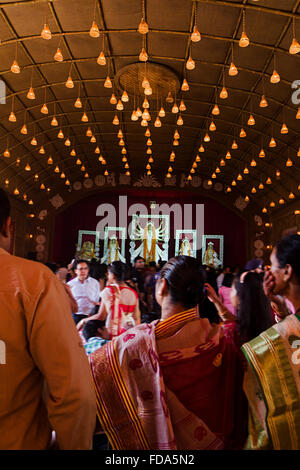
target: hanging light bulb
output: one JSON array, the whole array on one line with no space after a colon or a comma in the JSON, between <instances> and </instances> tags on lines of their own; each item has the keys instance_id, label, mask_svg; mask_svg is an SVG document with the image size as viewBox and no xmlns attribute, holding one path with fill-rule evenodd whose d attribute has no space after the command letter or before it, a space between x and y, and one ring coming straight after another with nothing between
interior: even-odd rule
<instances>
[{"instance_id":1,"label":"hanging light bulb","mask_svg":"<svg viewBox=\"0 0 300 470\"><path fill-rule=\"evenodd\" d=\"M51 121L51 126L58 126L58 122L55 116L54 115Z\"/></svg>"},{"instance_id":2,"label":"hanging light bulb","mask_svg":"<svg viewBox=\"0 0 300 470\"><path fill-rule=\"evenodd\" d=\"M220 112L219 108L217 104L216 103L212 111L213 116L214 115L219 115L220 113Z\"/></svg>"},{"instance_id":3,"label":"hanging light bulb","mask_svg":"<svg viewBox=\"0 0 300 470\"><path fill-rule=\"evenodd\" d=\"M69 76L65 84L66 87L70 89L74 88L74 83L71 76Z\"/></svg>"},{"instance_id":4,"label":"hanging light bulb","mask_svg":"<svg viewBox=\"0 0 300 470\"><path fill-rule=\"evenodd\" d=\"M300 119L300 107L299 107L296 115L296 119Z\"/></svg>"},{"instance_id":5,"label":"hanging light bulb","mask_svg":"<svg viewBox=\"0 0 300 470\"><path fill-rule=\"evenodd\" d=\"M238 145L236 141L237 140L233 140L233 142L231 148L234 149L238 149Z\"/></svg>"},{"instance_id":6,"label":"hanging light bulb","mask_svg":"<svg viewBox=\"0 0 300 470\"><path fill-rule=\"evenodd\" d=\"M78 97L75 102L74 105L74 107L78 108L82 108L82 103L80 97Z\"/></svg>"},{"instance_id":7,"label":"hanging light bulb","mask_svg":"<svg viewBox=\"0 0 300 470\"><path fill-rule=\"evenodd\" d=\"M42 114L48 114L49 112L48 108L46 104L47 103L44 103L40 111Z\"/></svg>"},{"instance_id":8,"label":"hanging light bulb","mask_svg":"<svg viewBox=\"0 0 300 470\"><path fill-rule=\"evenodd\" d=\"M190 174L187 178L187 180L191 181L192 180L192 176Z\"/></svg>"},{"instance_id":9,"label":"hanging light bulb","mask_svg":"<svg viewBox=\"0 0 300 470\"><path fill-rule=\"evenodd\" d=\"M255 120L252 114L251 114L248 120L247 124L250 126L255 125Z\"/></svg>"},{"instance_id":10,"label":"hanging light bulb","mask_svg":"<svg viewBox=\"0 0 300 470\"><path fill-rule=\"evenodd\" d=\"M149 32L149 28L147 23L144 18L142 18L139 24L138 28L138 32L143 35L148 33Z\"/></svg>"},{"instance_id":11,"label":"hanging light bulb","mask_svg":"<svg viewBox=\"0 0 300 470\"><path fill-rule=\"evenodd\" d=\"M274 201L273 200L270 204L270 207L275 207L276 205Z\"/></svg>"},{"instance_id":12,"label":"hanging light bulb","mask_svg":"<svg viewBox=\"0 0 300 470\"><path fill-rule=\"evenodd\" d=\"M234 63L232 61L229 69L229 72L228 72L230 76L236 76L238 74L238 70Z\"/></svg>"},{"instance_id":13,"label":"hanging light bulb","mask_svg":"<svg viewBox=\"0 0 300 470\"><path fill-rule=\"evenodd\" d=\"M249 170L246 166L243 171L245 175L246 174L249 174Z\"/></svg>"},{"instance_id":14,"label":"hanging light bulb","mask_svg":"<svg viewBox=\"0 0 300 470\"><path fill-rule=\"evenodd\" d=\"M175 153L173 150L170 155L170 161L172 161L172 163L175 159Z\"/></svg>"},{"instance_id":15,"label":"hanging light bulb","mask_svg":"<svg viewBox=\"0 0 300 470\"><path fill-rule=\"evenodd\" d=\"M70 153L71 156L76 156L76 152L74 148L73 148Z\"/></svg>"},{"instance_id":16,"label":"hanging light bulb","mask_svg":"<svg viewBox=\"0 0 300 470\"><path fill-rule=\"evenodd\" d=\"M281 205L285 203L285 200L282 198L279 199L279 204L281 204Z\"/></svg>"},{"instance_id":17,"label":"hanging light bulb","mask_svg":"<svg viewBox=\"0 0 300 470\"><path fill-rule=\"evenodd\" d=\"M31 141L31 145L36 146L37 145L37 141L35 137L33 137Z\"/></svg>"},{"instance_id":18,"label":"hanging light bulb","mask_svg":"<svg viewBox=\"0 0 300 470\"><path fill-rule=\"evenodd\" d=\"M149 157L148 161L149 163L153 163L154 161L153 157L151 157L153 156Z\"/></svg>"},{"instance_id":19,"label":"hanging light bulb","mask_svg":"<svg viewBox=\"0 0 300 470\"><path fill-rule=\"evenodd\" d=\"M186 63L186 67L188 70L192 70L195 69L195 62L190 55Z\"/></svg>"},{"instance_id":20,"label":"hanging light bulb","mask_svg":"<svg viewBox=\"0 0 300 470\"><path fill-rule=\"evenodd\" d=\"M82 122L88 122L88 120L89 120L87 115L86 112L84 112L81 119Z\"/></svg>"},{"instance_id":21,"label":"hanging light bulb","mask_svg":"<svg viewBox=\"0 0 300 470\"><path fill-rule=\"evenodd\" d=\"M76 165L81 165L82 163L80 159L77 159L76 161Z\"/></svg>"},{"instance_id":22,"label":"hanging light bulb","mask_svg":"<svg viewBox=\"0 0 300 470\"><path fill-rule=\"evenodd\" d=\"M106 60L105 55L103 51L101 51L97 59L97 63L100 65L105 66L106 64Z\"/></svg>"},{"instance_id":23,"label":"hanging light bulb","mask_svg":"<svg viewBox=\"0 0 300 470\"><path fill-rule=\"evenodd\" d=\"M150 155L152 154L152 151L150 147L148 147L146 153Z\"/></svg>"},{"instance_id":24,"label":"hanging light bulb","mask_svg":"<svg viewBox=\"0 0 300 470\"><path fill-rule=\"evenodd\" d=\"M148 55L144 47L143 47L139 55L139 60L143 62L147 62L149 57L148 56Z\"/></svg>"},{"instance_id":25,"label":"hanging light bulb","mask_svg":"<svg viewBox=\"0 0 300 470\"><path fill-rule=\"evenodd\" d=\"M83 164L80 169L82 172L85 172L86 170L85 166Z\"/></svg>"},{"instance_id":26,"label":"hanging light bulb","mask_svg":"<svg viewBox=\"0 0 300 470\"><path fill-rule=\"evenodd\" d=\"M232 186L236 186L237 184L235 180L234 179L231 183Z\"/></svg>"},{"instance_id":27,"label":"hanging light bulb","mask_svg":"<svg viewBox=\"0 0 300 470\"><path fill-rule=\"evenodd\" d=\"M207 132L203 140L206 142L210 142L210 137L208 133Z\"/></svg>"},{"instance_id":28,"label":"hanging light bulb","mask_svg":"<svg viewBox=\"0 0 300 470\"><path fill-rule=\"evenodd\" d=\"M20 158L17 158L16 162L16 166L19 167L20 166L20 162L21 162Z\"/></svg>"},{"instance_id":29,"label":"hanging light bulb","mask_svg":"<svg viewBox=\"0 0 300 470\"><path fill-rule=\"evenodd\" d=\"M64 146L71 146L71 142L69 138L66 139L64 144L66 145Z\"/></svg>"},{"instance_id":30,"label":"hanging light bulb","mask_svg":"<svg viewBox=\"0 0 300 470\"><path fill-rule=\"evenodd\" d=\"M157 115L156 121L155 119L154 126L157 127L161 127L162 125L161 121Z\"/></svg>"},{"instance_id":31,"label":"hanging light bulb","mask_svg":"<svg viewBox=\"0 0 300 470\"><path fill-rule=\"evenodd\" d=\"M124 168L128 169L129 168L129 164L127 162L124 166Z\"/></svg>"},{"instance_id":32,"label":"hanging light bulb","mask_svg":"<svg viewBox=\"0 0 300 470\"><path fill-rule=\"evenodd\" d=\"M274 84L279 83L280 81L280 76L278 72L274 69L271 77L270 78L270 82Z\"/></svg>"},{"instance_id":33,"label":"hanging light bulb","mask_svg":"<svg viewBox=\"0 0 300 470\"><path fill-rule=\"evenodd\" d=\"M91 143L96 143L96 137L93 135L90 140Z\"/></svg>"},{"instance_id":34,"label":"hanging light bulb","mask_svg":"<svg viewBox=\"0 0 300 470\"><path fill-rule=\"evenodd\" d=\"M265 158L265 152L263 148L260 150L259 157L260 158Z\"/></svg>"},{"instance_id":35,"label":"hanging light bulb","mask_svg":"<svg viewBox=\"0 0 300 470\"><path fill-rule=\"evenodd\" d=\"M21 194L20 193L18 189L19 188L15 188L14 190L14 194L17 195Z\"/></svg>"},{"instance_id":36,"label":"hanging light bulb","mask_svg":"<svg viewBox=\"0 0 300 470\"><path fill-rule=\"evenodd\" d=\"M34 175L34 179L36 182L39 178L39 175L37 174Z\"/></svg>"},{"instance_id":37,"label":"hanging light bulb","mask_svg":"<svg viewBox=\"0 0 300 470\"><path fill-rule=\"evenodd\" d=\"M12 110L11 112L8 119L10 122L16 122L17 120L14 112Z\"/></svg>"},{"instance_id":38,"label":"hanging light bulb","mask_svg":"<svg viewBox=\"0 0 300 470\"><path fill-rule=\"evenodd\" d=\"M250 199L249 198L247 194L244 199L245 202L249 202Z\"/></svg>"},{"instance_id":39,"label":"hanging light bulb","mask_svg":"<svg viewBox=\"0 0 300 470\"><path fill-rule=\"evenodd\" d=\"M219 167L217 167L215 171L215 173L218 173L218 175L221 171Z\"/></svg>"},{"instance_id":40,"label":"hanging light bulb","mask_svg":"<svg viewBox=\"0 0 300 470\"><path fill-rule=\"evenodd\" d=\"M246 133L244 129L242 128L239 135L241 139L242 138L245 138L247 134Z\"/></svg>"},{"instance_id":41,"label":"hanging light bulb","mask_svg":"<svg viewBox=\"0 0 300 470\"><path fill-rule=\"evenodd\" d=\"M176 139L174 139L173 142L173 146L179 146L179 141Z\"/></svg>"},{"instance_id":42,"label":"hanging light bulb","mask_svg":"<svg viewBox=\"0 0 300 470\"><path fill-rule=\"evenodd\" d=\"M127 160L126 156L123 156L122 158L122 162L127 162Z\"/></svg>"},{"instance_id":43,"label":"hanging light bulb","mask_svg":"<svg viewBox=\"0 0 300 470\"><path fill-rule=\"evenodd\" d=\"M93 22L89 32L89 35L94 38L98 38L100 36L100 32L97 24L94 20Z\"/></svg>"},{"instance_id":44,"label":"hanging light bulb","mask_svg":"<svg viewBox=\"0 0 300 470\"><path fill-rule=\"evenodd\" d=\"M114 93L112 93L110 100L110 104L117 104L117 102L118 102L116 97Z\"/></svg>"},{"instance_id":45,"label":"hanging light bulb","mask_svg":"<svg viewBox=\"0 0 300 470\"><path fill-rule=\"evenodd\" d=\"M290 199L294 199L295 197L295 195L291 192L290 191L289 197Z\"/></svg>"},{"instance_id":46,"label":"hanging light bulb","mask_svg":"<svg viewBox=\"0 0 300 470\"><path fill-rule=\"evenodd\" d=\"M62 172L60 176L62 179L65 179L66 176L64 172Z\"/></svg>"},{"instance_id":47,"label":"hanging light bulb","mask_svg":"<svg viewBox=\"0 0 300 470\"><path fill-rule=\"evenodd\" d=\"M123 139L124 137L123 133L121 129L119 129L117 137L120 139Z\"/></svg>"},{"instance_id":48,"label":"hanging light bulb","mask_svg":"<svg viewBox=\"0 0 300 470\"><path fill-rule=\"evenodd\" d=\"M25 171L31 171L31 168L28 162L25 167Z\"/></svg>"},{"instance_id":49,"label":"hanging light bulb","mask_svg":"<svg viewBox=\"0 0 300 470\"><path fill-rule=\"evenodd\" d=\"M137 114L138 118L142 116L142 112L140 108L141 107L137 107L136 112L136 116Z\"/></svg>"},{"instance_id":50,"label":"hanging light bulb","mask_svg":"<svg viewBox=\"0 0 300 470\"><path fill-rule=\"evenodd\" d=\"M252 167L255 167L257 164L255 160L253 158L250 163L251 168Z\"/></svg>"},{"instance_id":51,"label":"hanging light bulb","mask_svg":"<svg viewBox=\"0 0 300 470\"><path fill-rule=\"evenodd\" d=\"M183 112L184 110L185 112L186 108L185 104L183 100L180 101L179 110Z\"/></svg>"},{"instance_id":52,"label":"hanging light bulb","mask_svg":"<svg viewBox=\"0 0 300 470\"><path fill-rule=\"evenodd\" d=\"M11 155L9 150L8 149L7 147L3 154L4 157L6 158L10 158Z\"/></svg>"},{"instance_id":53,"label":"hanging light bulb","mask_svg":"<svg viewBox=\"0 0 300 470\"><path fill-rule=\"evenodd\" d=\"M64 133L63 133L62 129L60 129L57 137L61 139L65 138L64 137Z\"/></svg>"},{"instance_id":54,"label":"hanging light bulb","mask_svg":"<svg viewBox=\"0 0 300 470\"><path fill-rule=\"evenodd\" d=\"M174 100L170 91L169 91L167 96L165 100L167 103L173 103Z\"/></svg>"},{"instance_id":55,"label":"hanging light bulb","mask_svg":"<svg viewBox=\"0 0 300 470\"><path fill-rule=\"evenodd\" d=\"M241 37L239 41L239 46L244 48L248 46L250 42L248 37L245 31L245 9L243 12L243 29Z\"/></svg>"},{"instance_id":56,"label":"hanging light bulb","mask_svg":"<svg viewBox=\"0 0 300 470\"><path fill-rule=\"evenodd\" d=\"M190 173L194 174L195 173L195 169L193 168L191 168Z\"/></svg>"},{"instance_id":57,"label":"hanging light bulb","mask_svg":"<svg viewBox=\"0 0 300 470\"><path fill-rule=\"evenodd\" d=\"M187 81L184 77L184 79L181 86L181 90L183 91L187 91L189 90L189 86Z\"/></svg>"},{"instance_id":58,"label":"hanging light bulb","mask_svg":"<svg viewBox=\"0 0 300 470\"><path fill-rule=\"evenodd\" d=\"M116 104L116 109L122 111L124 108L122 101L119 99L117 105Z\"/></svg>"},{"instance_id":59,"label":"hanging light bulb","mask_svg":"<svg viewBox=\"0 0 300 470\"><path fill-rule=\"evenodd\" d=\"M272 181L270 177L268 177L266 181L266 184L270 185L271 183L272 185Z\"/></svg>"},{"instance_id":60,"label":"hanging light bulb","mask_svg":"<svg viewBox=\"0 0 300 470\"><path fill-rule=\"evenodd\" d=\"M62 52L60 48L58 48L54 56L54 60L58 62L62 62L63 61L63 57Z\"/></svg>"},{"instance_id":61,"label":"hanging light bulb","mask_svg":"<svg viewBox=\"0 0 300 470\"><path fill-rule=\"evenodd\" d=\"M70 181L68 179L65 181L65 185L70 186Z\"/></svg>"},{"instance_id":62,"label":"hanging light bulb","mask_svg":"<svg viewBox=\"0 0 300 470\"><path fill-rule=\"evenodd\" d=\"M201 144L198 150L200 153L204 153L205 151L203 144Z\"/></svg>"},{"instance_id":63,"label":"hanging light bulb","mask_svg":"<svg viewBox=\"0 0 300 470\"><path fill-rule=\"evenodd\" d=\"M99 146L96 146L94 153L96 154L100 154L101 152Z\"/></svg>"},{"instance_id":64,"label":"hanging light bulb","mask_svg":"<svg viewBox=\"0 0 300 470\"><path fill-rule=\"evenodd\" d=\"M211 131L215 131L216 130L216 126L214 122L212 120L209 127L210 132Z\"/></svg>"},{"instance_id":65,"label":"hanging light bulb","mask_svg":"<svg viewBox=\"0 0 300 470\"><path fill-rule=\"evenodd\" d=\"M20 72L20 68L18 64L17 60L14 60L11 66L11 72L16 73L14 74L19 74Z\"/></svg>"},{"instance_id":66,"label":"hanging light bulb","mask_svg":"<svg viewBox=\"0 0 300 470\"><path fill-rule=\"evenodd\" d=\"M196 25L194 25L192 34L191 35L191 41L194 42L199 42L201 39L201 35Z\"/></svg>"},{"instance_id":67,"label":"hanging light bulb","mask_svg":"<svg viewBox=\"0 0 300 470\"><path fill-rule=\"evenodd\" d=\"M151 87L146 87L148 88L144 88L144 94L148 96L152 95L153 91Z\"/></svg>"},{"instance_id":68,"label":"hanging light bulb","mask_svg":"<svg viewBox=\"0 0 300 470\"><path fill-rule=\"evenodd\" d=\"M228 93L226 87L223 87L221 91L219 96L220 96L221 99L225 99L228 98Z\"/></svg>"},{"instance_id":69,"label":"hanging light bulb","mask_svg":"<svg viewBox=\"0 0 300 470\"><path fill-rule=\"evenodd\" d=\"M145 76L142 83L142 87L145 88L149 88L150 86L150 84L146 76Z\"/></svg>"},{"instance_id":70,"label":"hanging light bulb","mask_svg":"<svg viewBox=\"0 0 300 470\"><path fill-rule=\"evenodd\" d=\"M131 120L133 121L137 121L138 119L138 118L137 114L135 110L134 109L131 115Z\"/></svg>"},{"instance_id":71,"label":"hanging light bulb","mask_svg":"<svg viewBox=\"0 0 300 470\"><path fill-rule=\"evenodd\" d=\"M180 135L177 129L174 131L174 137L173 135L174 139L179 139L180 137Z\"/></svg>"},{"instance_id":72,"label":"hanging light bulb","mask_svg":"<svg viewBox=\"0 0 300 470\"><path fill-rule=\"evenodd\" d=\"M152 141L149 137L146 143L147 146L152 146Z\"/></svg>"},{"instance_id":73,"label":"hanging light bulb","mask_svg":"<svg viewBox=\"0 0 300 470\"><path fill-rule=\"evenodd\" d=\"M34 100L36 98L35 95L34 91L32 87L30 87L28 92L26 96L27 96L28 99Z\"/></svg>"},{"instance_id":74,"label":"hanging light bulb","mask_svg":"<svg viewBox=\"0 0 300 470\"><path fill-rule=\"evenodd\" d=\"M121 151L121 152L123 155L127 154L127 151L125 147L123 147Z\"/></svg>"},{"instance_id":75,"label":"hanging light bulb","mask_svg":"<svg viewBox=\"0 0 300 470\"><path fill-rule=\"evenodd\" d=\"M241 174L239 173L237 177L237 180L241 181L242 179L243 181L243 178Z\"/></svg>"},{"instance_id":76,"label":"hanging light bulb","mask_svg":"<svg viewBox=\"0 0 300 470\"><path fill-rule=\"evenodd\" d=\"M42 145L39 150L40 155L41 154L45 154L46 153L43 145Z\"/></svg>"},{"instance_id":77,"label":"hanging light bulb","mask_svg":"<svg viewBox=\"0 0 300 470\"><path fill-rule=\"evenodd\" d=\"M143 108L149 108L150 106L148 101L147 98L145 98L142 105Z\"/></svg>"},{"instance_id":78,"label":"hanging light bulb","mask_svg":"<svg viewBox=\"0 0 300 470\"><path fill-rule=\"evenodd\" d=\"M269 143L269 147L272 147L270 148L275 147L277 146L275 145L277 145L275 140L274 137L272 137Z\"/></svg>"},{"instance_id":79,"label":"hanging light bulb","mask_svg":"<svg viewBox=\"0 0 300 470\"><path fill-rule=\"evenodd\" d=\"M142 119L141 122L141 126L145 127L148 126L148 121L144 119Z\"/></svg>"},{"instance_id":80,"label":"hanging light bulb","mask_svg":"<svg viewBox=\"0 0 300 470\"><path fill-rule=\"evenodd\" d=\"M267 209L265 206L262 210L263 213L267 213Z\"/></svg>"},{"instance_id":81,"label":"hanging light bulb","mask_svg":"<svg viewBox=\"0 0 300 470\"><path fill-rule=\"evenodd\" d=\"M291 44L289 49L289 53L293 55L299 53L300 51L300 45L296 38L294 37Z\"/></svg>"},{"instance_id":82,"label":"hanging light bulb","mask_svg":"<svg viewBox=\"0 0 300 470\"><path fill-rule=\"evenodd\" d=\"M115 115L113 121L111 122L115 125L119 125L119 120L117 115Z\"/></svg>"},{"instance_id":83,"label":"hanging light bulb","mask_svg":"<svg viewBox=\"0 0 300 470\"><path fill-rule=\"evenodd\" d=\"M147 171L148 170L151 169L151 165L148 163L146 166Z\"/></svg>"},{"instance_id":84,"label":"hanging light bulb","mask_svg":"<svg viewBox=\"0 0 300 470\"><path fill-rule=\"evenodd\" d=\"M264 187L263 183L260 183L258 187L260 190L264 189Z\"/></svg>"},{"instance_id":85,"label":"hanging light bulb","mask_svg":"<svg viewBox=\"0 0 300 470\"><path fill-rule=\"evenodd\" d=\"M88 129L86 131L86 135L87 137L91 137L93 135L92 131L90 127L88 127Z\"/></svg>"},{"instance_id":86,"label":"hanging light bulb","mask_svg":"<svg viewBox=\"0 0 300 470\"><path fill-rule=\"evenodd\" d=\"M283 123L281 130L281 134L288 134L289 130L288 132L288 128L286 124L287 123Z\"/></svg>"},{"instance_id":87,"label":"hanging light bulb","mask_svg":"<svg viewBox=\"0 0 300 470\"><path fill-rule=\"evenodd\" d=\"M162 106L158 114L159 117L165 117L165 113L166 114L164 109Z\"/></svg>"},{"instance_id":88,"label":"hanging light bulb","mask_svg":"<svg viewBox=\"0 0 300 470\"><path fill-rule=\"evenodd\" d=\"M262 95L262 98L261 98L259 106L263 108L263 107L267 107L268 106L268 102L265 96L266 95Z\"/></svg>"},{"instance_id":89,"label":"hanging light bulb","mask_svg":"<svg viewBox=\"0 0 300 470\"><path fill-rule=\"evenodd\" d=\"M279 170L276 170L276 178L280 178L280 174L281 174Z\"/></svg>"},{"instance_id":90,"label":"hanging light bulb","mask_svg":"<svg viewBox=\"0 0 300 470\"><path fill-rule=\"evenodd\" d=\"M48 24L44 24L44 26L41 32L41 37L46 40L50 40L52 37L52 35L49 27Z\"/></svg>"},{"instance_id":91,"label":"hanging light bulb","mask_svg":"<svg viewBox=\"0 0 300 470\"><path fill-rule=\"evenodd\" d=\"M179 126L183 125L183 120L181 116L180 114L177 120L177 125Z\"/></svg>"},{"instance_id":92,"label":"hanging light bulb","mask_svg":"<svg viewBox=\"0 0 300 470\"><path fill-rule=\"evenodd\" d=\"M214 172L211 177L213 178L211 179L215 179L216 177L216 173Z\"/></svg>"},{"instance_id":93,"label":"hanging light bulb","mask_svg":"<svg viewBox=\"0 0 300 470\"><path fill-rule=\"evenodd\" d=\"M171 111L173 112L171 113L175 113L174 114L179 112L179 109L176 102L175 102L173 106Z\"/></svg>"},{"instance_id":94,"label":"hanging light bulb","mask_svg":"<svg viewBox=\"0 0 300 470\"><path fill-rule=\"evenodd\" d=\"M51 156L50 156L47 161L48 164L51 165L53 164L53 160Z\"/></svg>"},{"instance_id":95,"label":"hanging light bulb","mask_svg":"<svg viewBox=\"0 0 300 470\"><path fill-rule=\"evenodd\" d=\"M25 122L20 131L21 134L26 135L28 134L28 130L26 125Z\"/></svg>"},{"instance_id":96,"label":"hanging light bulb","mask_svg":"<svg viewBox=\"0 0 300 470\"><path fill-rule=\"evenodd\" d=\"M231 159L231 155L230 151L227 151L225 158L227 159Z\"/></svg>"},{"instance_id":97,"label":"hanging light bulb","mask_svg":"<svg viewBox=\"0 0 300 470\"><path fill-rule=\"evenodd\" d=\"M289 157L286 162L286 166L289 167L293 166L293 163L291 159Z\"/></svg>"},{"instance_id":98,"label":"hanging light bulb","mask_svg":"<svg viewBox=\"0 0 300 470\"><path fill-rule=\"evenodd\" d=\"M151 117L149 113L147 108L145 108L144 113L143 111L142 118L143 120L147 120L147 121L151 119Z\"/></svg>"},{"instance_id":99,"label":"hanging light bulb","mask_svg":"<svg viewBox=\"0 0 300 470\"><path fill-rule=\"evenodd\" d=\"M105 81L104 83L104 87L107 88L112 88L112 84L111 80L109 76L107 76Z\"/></svg>"},{"instance_id":100,"label":"hanging light bulb","mask_svg":"<svg viewBox=\"0 0 300 470\"><path fill-rule=\"evenodd\" d=\"M127 92L125 91L127 90L124 90L122 96L121 95L121 99L123 102L127 102L129 101L129 97Z\"/></svg>"},{"instance_id":101,"label":"hanging light bulb","mask_svg":"<svg viewBox=\"0 0 300 470\"><path fill-rule=\"evenodd\" d=\"M59 167L57 165L54 170L55 173L59 173L60 171Z\"/></svg>"}]
</instances>

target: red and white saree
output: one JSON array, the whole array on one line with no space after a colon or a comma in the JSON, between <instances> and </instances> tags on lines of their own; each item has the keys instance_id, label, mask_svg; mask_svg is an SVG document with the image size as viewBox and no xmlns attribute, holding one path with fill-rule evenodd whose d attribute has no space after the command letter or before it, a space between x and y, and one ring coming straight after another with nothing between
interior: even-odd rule
<instances>
[{"instance_id":1,"label":"red and white saree","mask_svg":"<svg viewBox=\"0 0 300 470\"><path fill-rule=\"evenodd\" d=\"M243 372L235 346L228 343L220 327L216 325L210 325L207 319L199 319L195 308L171 317L163 321L155 321L150 324L142 324L121 335L90 356L90 360L97 396L99 420L110 441L112 448L122 450L145 449L208 449L241 448L245 439L247 409L242 390L242 380Z\"/></svg>"}]
</instances>

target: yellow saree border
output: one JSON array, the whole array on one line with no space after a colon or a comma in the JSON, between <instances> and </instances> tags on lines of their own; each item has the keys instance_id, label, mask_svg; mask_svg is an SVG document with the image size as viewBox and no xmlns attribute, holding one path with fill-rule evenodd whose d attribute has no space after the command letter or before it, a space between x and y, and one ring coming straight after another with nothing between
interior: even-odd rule
<instances>
[{"instance_id":1,"label":"yellow saree border","mask_svg":"<svg viewBox=\"0 0 300 470\"><path fill-rule=\"evenodd\" d=\"M300 448L300 409L299 396L293 373L282 338L276 329L272 327L250 342L243 345L242 350L256 375L262 390L267 409L267 426L268 432L275 450L286 449L291 449L295 450Z\"/></svg>"},{"instance_id":2,"label":"yellow saree border","mask_svg":"<svg viewBox=\"0 0 300 470\"><path fill-rule=\"evenodd\" d=\"M165 320L161 320L155 327L155 332L156 338L161 338L170 335L174 330L174 332L182 326L189 321L196 319L200 319L196 308L192 308L188 310L172 316Z\"/></svg>"}]
</instances>

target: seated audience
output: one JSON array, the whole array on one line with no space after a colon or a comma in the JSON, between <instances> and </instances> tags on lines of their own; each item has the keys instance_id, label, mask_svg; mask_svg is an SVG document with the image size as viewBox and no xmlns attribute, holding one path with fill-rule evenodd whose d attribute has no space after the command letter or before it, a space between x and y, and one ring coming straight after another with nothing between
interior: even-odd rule
<instances>
[{"instance_id":1,"label":"seated audience","mask_svg":"<svg viewBox=\"0 0 300 470\"><path fill-rule=\"evenodd\" d=\"M162 269L156 285L156 298L162 309L161 321L138 325L110 342L89 357L97 391L99 417L103 429L107 434L114 449L164 449L229 449L242 448L246 437L247 408L242 390L243 369L235 347L224 335L222 328L217 325L211 325L207 319L199 319L197 305L202 302L204 294L204 273L197 259L185 256L179 256L169 260Z\"/></svg>"},{"instance_id":2,"label":"seated audience","mask_svg":"<svg viewBox=\"0 0 300 470\"><path fill-rule=\"evenodd\" d=\"M245 390L248 400L250 410L248 448L253 449L278 450L300 450L299 413L300 405L299 368L300 322L300 235L289 235L278 242L270 256L271 265L270 269L265 275L267 281L266 286L275 301L277 296L286 297L294 305L295 315L290 315L251 341L243 345L242 350L249 364L245 378Z\"/></svg>"},{"instance_id":3,"label":"seated audience","mask_svg":"<svg viewBox=\"0 0 300 470\"><path fill-rule=\"evenodd\" d=\"M82 320L78 325L79 330L90 320L105 320L105 329L102 333L103 339L110 339L121 334L136 325L140 323L140 314L137 293L125 283L127 272L127 266L120 261L115 261L109 266L108 270L107 287L101 293L101 304L98 313L88 318Z\"/></svg>"}]
</instances>

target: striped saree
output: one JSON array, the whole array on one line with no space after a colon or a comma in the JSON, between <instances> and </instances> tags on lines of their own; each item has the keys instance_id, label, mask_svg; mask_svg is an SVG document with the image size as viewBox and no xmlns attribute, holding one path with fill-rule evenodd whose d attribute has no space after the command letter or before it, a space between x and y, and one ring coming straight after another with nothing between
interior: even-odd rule
<instances>
[{"instance_id":1,"label":"striped saree","mask_svg":"<svg viewBox=\"0 0 300 470\"><path fill-rule=\"evenodd\" d=\"M297 315L290 315L284 320L266 331L253 340L243 345L242 350L250 366L245 375L244 387L249 403L249 435L246 448L250 449L279 450L300 450L300 349L300 323Z\"/></svg>"},{"instance_id":2,"label":"striped saree","mask_svg":"<svg viewBox=\"0 0 300 470\"><path fill-rule=\"evenodd\" d=\"M90 362L96 390L98 407L98 418L114 449L124 450L147 449L175 450L180 449L212 449L235 448L243 445L243 434L239 433L237 439L234 434L242 427L237 426L237 419L242 419L242 412L237 410L239 401L238 395L242 394L242 375L237 353L227 342L220 327L216 325L210 325L207 319L199 319L195 308L163 320L137 326L116 338L90 356Z\"/></svg>"}]
</instances>

